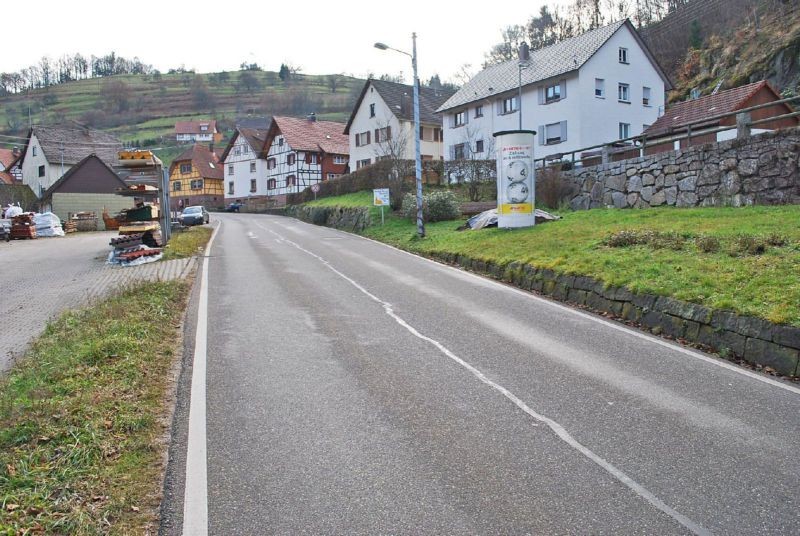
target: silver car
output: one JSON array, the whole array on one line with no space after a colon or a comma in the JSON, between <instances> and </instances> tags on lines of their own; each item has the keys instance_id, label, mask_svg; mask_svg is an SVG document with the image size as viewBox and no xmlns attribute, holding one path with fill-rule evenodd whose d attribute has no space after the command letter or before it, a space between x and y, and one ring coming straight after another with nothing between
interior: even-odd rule
<instances>
[{"instance_id":1,"label":"silver car","mask_svg":"<svg viewBox=\"0 0 800 536\"><path fill-rule=\"evenodd\" d=\"M209 212L202 206L194 206L185 208L178 218L182 225L187 226L200 225L209 223Z\"/></svg>"}]
</instances>

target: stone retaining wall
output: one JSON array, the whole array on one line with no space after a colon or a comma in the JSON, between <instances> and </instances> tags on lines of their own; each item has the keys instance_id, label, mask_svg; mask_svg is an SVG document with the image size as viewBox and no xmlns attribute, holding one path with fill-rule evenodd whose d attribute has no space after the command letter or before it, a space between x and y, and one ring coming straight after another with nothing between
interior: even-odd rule
<instances>
[{"instance_id":1,"label":"stone retaining wall","mask_svg":"<svg viewBox=\"0 0 800 536\"><path fill-rule=\"evenodd\" d=\"M370 211L368 207L341 207L319 206L292 205L285 208L285 214L310 223L331 227L351 232L360 232L370 225L371 221L370 216Z\"/></svg>"},{"instance_id":2,"label":"stone retaining wall","mask_svg":"<svg viewBox=\"0 0 800 536\"><path fill-rule=\"evenodd\" d=\"M557 274L553 271L515 262L510 263L505 266L448 253L438 253L431 256L437 260L462 267L514 285L522 289L547 295L555 299L613 315L647 328L654 334L667 336L707 347L728 359L743 359L749 363L770 367L781 374L791 376L800 374L800 328L786 325L777 325L759 318L737 315L728 311L720 311L662 296L635 293L624 287L608 287L602 282L589 277Z\"/></svg>"},{"instance_id":3,"label":"stone retaining wall","mask_svg":"<svg viewBox=\"0 0 800 536\"><path fill-rule=\"evenodd\" d=\"M748 138L692 147L684 150L664 153L563 172L561 176L574 184L576 193L570 200L571 207L576 210L605 207L622 208L644 208L662 206L690 207L699 206L727 206L800 204L800 169L798 161L800 150L800 129L793 128L756 135Z\"/></svg>"}]
</instances>

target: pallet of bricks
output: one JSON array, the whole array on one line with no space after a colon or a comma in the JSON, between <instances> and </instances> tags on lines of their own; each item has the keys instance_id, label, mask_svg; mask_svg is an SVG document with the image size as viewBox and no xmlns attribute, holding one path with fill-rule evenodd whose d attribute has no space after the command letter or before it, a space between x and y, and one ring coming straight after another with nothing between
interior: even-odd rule
<instances>
[{"instance_id":1,"label":"pallet of bricks","mask_svg":"<svg viewBox=\"0 0 800 536\"><path fill-rule=\"evenodd\" d=\"M22 239L37 239L36 228L33 218L33 213L22 213L12 218L11 232L10 237L15 240Z\"/></svg>"},{"instance_id":2,"label":"pallet of bricks","mask_svg":"<svg viewBox=\"0 0 800 536\"><path fill-rule=\"evenodd\" d=\"M68 219L68 223L65 227L65 233L73 232L77 231L82 232L93 231L97 231L98 218L95 212L78 212L70 215Z\"/></svg>"},{"instance_id":3,"label":"pallet of bricks","mask_svg":"<svg viewBox=\"0 0 800 536\"><path fill-rule=\"evenodd\" d=\"M163 253L162 247L163 243L160 224L158 220L159 214L159 206L140 202L136 207L122 211L119 215L119 236L111 239L110 244L113 250L109 258L109 262L126 266L152 262L161 258Z\"/></svg>"}]
</instances>

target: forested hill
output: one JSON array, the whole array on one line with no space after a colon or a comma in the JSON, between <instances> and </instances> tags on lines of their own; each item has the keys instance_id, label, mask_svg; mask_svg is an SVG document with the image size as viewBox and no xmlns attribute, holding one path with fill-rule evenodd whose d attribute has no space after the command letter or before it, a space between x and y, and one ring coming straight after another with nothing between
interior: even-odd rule
<instances>
[{"instance_id":1,"label":"forested hill","mask_svg":"<svg viewBox=\"0 0 800 536\"><path fill-rule=\"evenodd\" d=\"M21 136L26 133L30 121L37 124L55 124L71 120L114 133L124 141L141 146L162 145L172 134L175 121L196 118L216 118L222 127L230 133L235 118L250 115L304 115L314 111L320 119L346 121L364 81L344 75L307 75L295 72L273 72L253 69L205 74L187 72L113 75L58 83L47 87L0 95L0 134L5 135L0 146L10 147L14 138L8 136Z\"/></svg>"}]
</instances>

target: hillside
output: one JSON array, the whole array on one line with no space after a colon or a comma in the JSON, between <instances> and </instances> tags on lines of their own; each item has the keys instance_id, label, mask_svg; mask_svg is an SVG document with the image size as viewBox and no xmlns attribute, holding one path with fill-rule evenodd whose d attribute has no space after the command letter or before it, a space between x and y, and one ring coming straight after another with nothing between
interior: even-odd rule
<instances>
[{"instance_id":1,"label":"hillside","mask_svg":"<svg viewBox=\"0 0 800 536\"><path fill-rule=\"evenodd\" d=\"M345 122L363 84L363 80L341 75L314 75L294 74L284 83L276 72L249 71L197 74L188 72L156 75L121 75L70 82L24 93L0 97L0 134L25 136L29 122L29 109L32 123L51 124L72 120L114 133L125 142L141 146L168 146L165 157L176 151L170 144L175 145L172 136L174 124L177 120L197 118L216 118L228 138L236 117L248 115L287 115L300 116L315 111L320 119ZM0 145L6 147L14 144L5 142Z\"/></svg>"}]
</instances>

